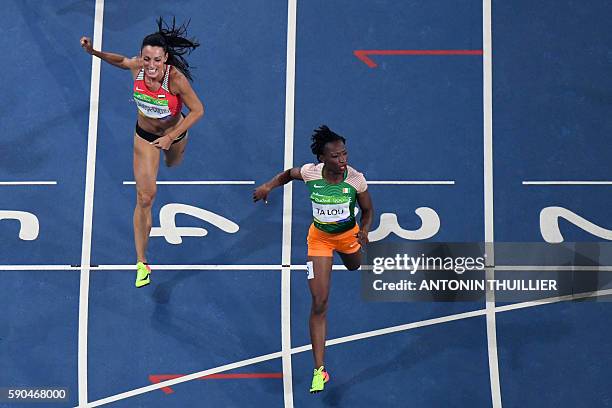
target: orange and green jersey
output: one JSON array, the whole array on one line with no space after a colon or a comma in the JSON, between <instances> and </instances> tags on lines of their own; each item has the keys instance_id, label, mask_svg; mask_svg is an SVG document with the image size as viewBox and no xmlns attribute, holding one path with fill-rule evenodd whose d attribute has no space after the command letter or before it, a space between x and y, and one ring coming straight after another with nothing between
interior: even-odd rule
<instances>
[{"instance_id":1,"label":"orange and green jersey","mask_svg":"<svg viewBox=\"0 0 612 408\"><path fill-rule=\"evenodd\" d=\"M341 183L333 184L326 181L323 176L323 163L317 164L307 164L301 167L300 171L310 193L310 199L312 203L313 223L316 228L327 233L340 233L352 229L356 223L354 214L357 194L364 192L367 188L367 182L363 175L348 165Z\"/></svg>"}]
</instances>

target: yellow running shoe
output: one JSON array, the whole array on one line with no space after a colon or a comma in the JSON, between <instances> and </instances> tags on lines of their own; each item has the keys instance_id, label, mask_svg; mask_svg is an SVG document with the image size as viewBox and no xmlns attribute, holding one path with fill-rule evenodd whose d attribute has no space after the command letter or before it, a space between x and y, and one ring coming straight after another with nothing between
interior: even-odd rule
<instances>
[{"instance_id":1,"label":"yellow running shoe","mask_svg":"<svg viewBox=\"0 0 612 408\"><path fill-rule=\"evenodd\" d=\"M312 382L310 390L310 393L317 393L323 390L325 384L329 381L330 377L327 371L326 372L323 365L319 368L314 370Z\"/></svg>"},{"instance_id":2,"label":"yellow running shoe","mask_svg":"<svg viewBox=\"0 0 612 408\"><path fill-rule=\"evenodd\" d=\"M148 285L150 282L150 277L151 269L148 265L141 262L138 262L136 266L137 266L137 275L135 285L138 288Z\"/></svg>"}]
</instances>

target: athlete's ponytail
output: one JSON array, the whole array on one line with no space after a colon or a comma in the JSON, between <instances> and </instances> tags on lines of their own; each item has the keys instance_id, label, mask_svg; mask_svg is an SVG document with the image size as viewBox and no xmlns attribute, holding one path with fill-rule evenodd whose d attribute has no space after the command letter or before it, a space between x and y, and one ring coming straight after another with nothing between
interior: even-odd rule
<instances>
[{"instance_id":1,"label":"athlete's ponytail","mask_svg":"<svg viewBox=\"0 0 612 408\"><path fill-rule=\"evenodd\" d=\"M177 27L175 22L175 18L173 17L171 28L161 17L157 20L158 31L146 36L143 40L141 50L146 45L162 47L168 55L167 64L174 66L186 76L189 80L193 80L190 71L189 64L182 55L189 54L200 45L194 37L190 39L186 38L186 33L190 20Z\"/></svg>"}]
</instances>

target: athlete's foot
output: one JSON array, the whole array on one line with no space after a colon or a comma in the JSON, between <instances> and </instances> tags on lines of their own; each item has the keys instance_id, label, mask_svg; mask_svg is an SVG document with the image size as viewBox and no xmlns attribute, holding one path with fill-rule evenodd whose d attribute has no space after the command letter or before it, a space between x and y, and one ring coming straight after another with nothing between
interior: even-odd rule
<instances>
[{"instance_id":1,"label":"athlete's foot","mask_svg":"<svg viewBox=\"0 0 612 408\"><path fill-rule=\"evenodd\" d=\"M322 366L317 369L314 369L313 377L311 386L310 393L317 393L323 390L325 385L329 380L330 376L323 366Z\"/></svg>"},{"instance_id":2,"label":"athlete's foot","mask_svg":"<svg viewBox=\"0 0 612 408\"><path fill-rule=\"evenodd\" d=\"M150 266L142 262L138 262L136 266L137 266L137 275L135 285L138 288L148 285L150 282L150 275L151 271Z\"/></svg>"}]
</instances>

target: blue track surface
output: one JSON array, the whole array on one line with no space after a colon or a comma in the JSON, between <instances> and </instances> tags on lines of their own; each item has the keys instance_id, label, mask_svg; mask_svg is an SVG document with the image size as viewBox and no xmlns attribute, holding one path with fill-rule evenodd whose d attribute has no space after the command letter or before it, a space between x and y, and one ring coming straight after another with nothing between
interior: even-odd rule
<instances>
[{"instance_id":1,"label":"blue track surface","mask_svg":"<svg viewBox=\"0 0 612 408\"><path fill-rule=\"evenodd\" d=\"M240 226L234 234L185 214L176 216L177 226L208 229L206 237L183 237L180 245L160 237L150 238L150 262L178 267L154 272L153 284L142 290L133 289L133 272L121 266L134 264L132 217L135 197L132 168L132 139L135 116L129 73L104 64L101 70L91 263L108 267L90 271L87 364L89 402L152 384L149 376L189 374L281 351L281 264L283 213L282 190L274 191L267 206L251 203L251 185L160 186L153 210L154 227L160 226L159 211L168 204L190 205L215 213ZM373 56L379 67L370 68L352 54L356 50L482 50L483 4L477 0L405 1L298 1L296 52L294 165L311 162L309 134L323 122L347 138L351 164L372 180L452 180L452 185L369 185L376 210L375 229L382 213L395 214L402 229L419 229L418 207L430 207L440 218L440 230L429 240L443 242L484 241L483 57L479 56ZM43 270L38 266L81 264L91 70L91 59L79 48L79 37L93 34L94 1L52 0L6 0L0 18L5 40L0 47L11 58L3 65L5 98L0 125L0 181L57 181L53 186L0 186L0 211L22 211L35 215L40 227L34 240L20 239L18 220L0 220L0 387L62 386L70 389L69 408L78 406L79 269ZM523 180L610 180L612 31L607 18L612 11L608 1L493 1L493 158L495 241L541 242L540 213L545 207L563 207L601 227L611 229L610 186L528 186ZM193 86L207 108L205 118L192 129L184 163L176 169L160 168L158 180L238 180L262 183L284 168L287 7L285 0L165 2L161 7L148 2L105 0L103 49L130 56L138 54L141 38L153 30L157 15L193 18L189 31L203 43L189 58L195 79ZM322 394L307 393L313 364L310 350L294 350L292 357L293 404L297 407L492 407L485 314L329 346L325 360L333 379ZM612 407L607 326L612 314L609 304L588 301L539 306L496 313L501 399L505 407ZM331 339L483 309L485 303L367 303L362 299L359 272L334 271L327 338ZM200 379L172 386L173 394L155 390L107 404L114 407L282 407L285 401L282 378ZM308 318L310 298L305 276L306 234L312 216L305 186L294 182L291 247L291 348L309 345ZM227 373L283 373L280 355L234 369ZM561 219L560 228L566 241L599 241L603 238ZM259 269L187 270L186 265L264 265Z\"/></svg>"}]
</instances>

